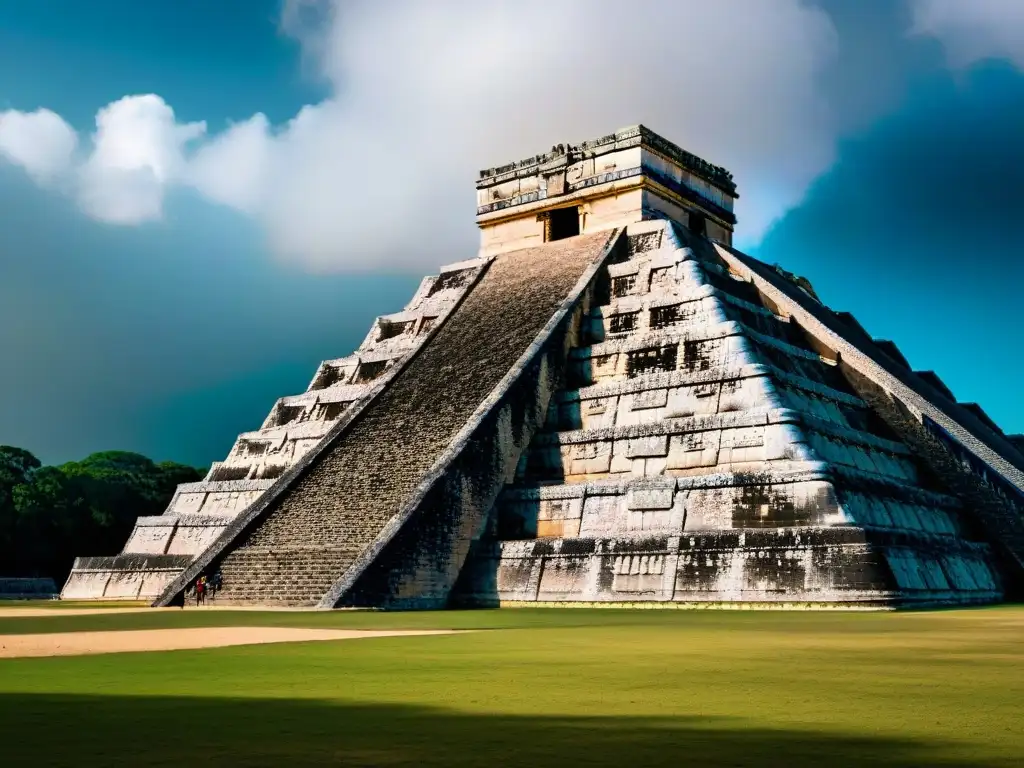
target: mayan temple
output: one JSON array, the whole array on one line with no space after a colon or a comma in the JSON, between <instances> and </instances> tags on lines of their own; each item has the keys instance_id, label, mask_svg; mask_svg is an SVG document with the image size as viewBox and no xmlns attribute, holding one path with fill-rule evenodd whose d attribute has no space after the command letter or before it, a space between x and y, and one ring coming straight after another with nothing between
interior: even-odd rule
<instances>
[{"instance_id":1,"label":"mayan temple","mask_svg":"<svg viewBox=\"0 0 1024 768\"><path fill-rule=\"evenodd\" d=\"M427 608L529 604L830 607L897 607L996 602L1019 592L1024 568L1024 437L1005 435L977 405L959 403L933 372L913 372L893 343L872 338L850 314L825 308L807 281L733 250L735 185L730 174L639 126L482 172L477 183L481 247L476 257L440 268L399 313L380 316L354 354L321 363L306 392L279 399L259 429L243 434L202 482L180 486L164 515L140 518L120 555L77 559L63 598L142 598L175 606L198 576L219 569L224 579L217 603L333 607Z\"/></svg>"}]
</instances>

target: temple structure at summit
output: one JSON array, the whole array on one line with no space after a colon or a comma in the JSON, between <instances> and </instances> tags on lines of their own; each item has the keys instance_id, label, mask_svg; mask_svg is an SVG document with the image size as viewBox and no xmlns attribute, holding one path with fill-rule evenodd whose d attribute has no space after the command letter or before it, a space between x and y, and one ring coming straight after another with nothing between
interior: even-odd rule
<instances>
[{"instance_id":1,"label":"temple structure at summit","mask_svg":"<svg viewBox=\"0 0 1024 768\"><path fill-rule=\"evenodd\" d=\"M62 594L67 598L145 598L159 605L180 604L198 576L220 570L224 584L216 600L239 605L405 608L464 606L603 604L659 606L899 607L996 602L1019 590L1024 572L1024 437L1004 434L975 404L958 403L934 372L913 372L892 342L872 338L850 314L826 308L807 281L732 249L736 186L730 174L640 126L482 172L477 182L480 252L427 278L403 311L379 317L356 353L321 363L306 392L280 399L259 429L243 434L201 483L180 486L164 515L140 518L121 555L79 558Z\"/></svg>"}]
</instances>

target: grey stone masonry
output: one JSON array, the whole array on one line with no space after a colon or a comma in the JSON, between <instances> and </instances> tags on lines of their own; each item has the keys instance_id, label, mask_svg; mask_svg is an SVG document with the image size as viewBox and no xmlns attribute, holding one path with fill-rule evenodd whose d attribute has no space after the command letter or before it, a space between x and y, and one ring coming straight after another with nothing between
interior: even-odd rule
<instances>
[{"instance_id":1,"label":"grey stone masonry","mask_svg":"<svg viewBox=\"0 0 1024 768\"><path fill-rule=\"evenodd\" d=\"M956 480L957 470L930 460L922 440L895 419L882 398L863 383L781 300L774 300L707 239L668 221L647 221L627 226L628 257L609 266L610 297L592 306L582 344L570 352L569 384L552 398L547 421L530 444L514 478L498 498L484 534L474 544L453 596L456 604L616 604L892 607L995 602L1003 597L1004 581L990 542L1013 545L1012 531L988 525L990 536L979 536L977 521L996 516ZM774 271L777 278L812 303L812 288Z\"/></svg>"},{"instance_id":2,"label":"grey stone masonry","mask_svg":"<svg viewBox=\"0 0 1024 768\"><path fill-rule=\"evenodd\" d=\"M749 280L778 310L793 318L825 354L839 362L839 367L858 393L900 438L912 448L916 456L966 502L973 523L984 531L1007 566L1017 592L1024 590L1024 469L1024 459L1015 442L970 409L951 401L945 388L938 388L926 377L915 375L892 344L878 344L851 332L843 315L830 310L763 263L732 249L716 245L717 252L728 265Z\"/></svg>"},{"instance_id":3,"label":"grey stone masonry","mask_svg":"<svg viewBox=\"0 0 1024 768\"><path fill-rule=\"evenodd\" d=\"M615 233L603 232L498 256L451 316L317 460L309 466L277 500L230 542L217 541L224 581L220 601L242 603L313 605L355 564L359 554L375 542L389 522L405 507L449 446L529 348L585 274L605 253Z\"/></svg>"}]
</instances>

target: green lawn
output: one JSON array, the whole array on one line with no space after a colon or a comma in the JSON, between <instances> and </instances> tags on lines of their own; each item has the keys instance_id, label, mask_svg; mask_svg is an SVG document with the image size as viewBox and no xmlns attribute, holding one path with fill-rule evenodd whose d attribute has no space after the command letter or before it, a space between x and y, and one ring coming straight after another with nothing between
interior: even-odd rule
<instances>
[{"instance_id":1,"label":"green lawn","mask_svg":"<svg viewBox=\"0 0 1024 768\"><path fill-rule=\"evenodd\" d=\"M119 601L115 600L105 601L48 599L47 600L30 599L26 600L0 600L0 609L38 609L42 608L55 610L70 609L80 609L146 607L151 603L140 601Z\"/></svg>"},{"instance_id":2,"label":"green lawn","mask_svg":"<svg viewBox=\"0 0 1024 768\"><path fill-rule=\"evenodd\" d=\"M484 628L469 634L64 658L0 660L0 765L137 766L233 765L584 766L1000 766L1024 765L1024 607L895 614L576 610L518 610L430 613L275 613L200 611L0 619L0 633L216 625Z\"/></svg>"}]
</instances>

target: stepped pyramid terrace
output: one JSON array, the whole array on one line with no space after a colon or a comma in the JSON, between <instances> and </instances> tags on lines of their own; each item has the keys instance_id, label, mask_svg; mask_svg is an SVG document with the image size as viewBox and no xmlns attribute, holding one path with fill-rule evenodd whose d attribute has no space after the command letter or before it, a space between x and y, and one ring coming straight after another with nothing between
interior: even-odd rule
<instances>
[{"instance_id":1,"label":"stepped pyramid terrace","mask_svg":"<svg viewBox=\"0 0 1024 768\"><path fill-rule=\"evenodd\" d=\"M281 398L259 428L242 435L202 482L180 486L164 515L140 518L120 555L78 558L62 594L66 598L141 598L175 606L198 576L219 569L224 577L217 603L321 607L435 608L535 604L680 606L899 607L997 602L1019 592L1024 568L1024 437L1004 434L976 404L958 403L934 372L913 372L893 342L872 338L850 314L825 307L807 281L732 249L736 187L730 174L638 126L482 172L477 182L480 252L427 278L402 312L380 316L354 354L321 363L306 392Z\"/></svg>"}]
</instances>

